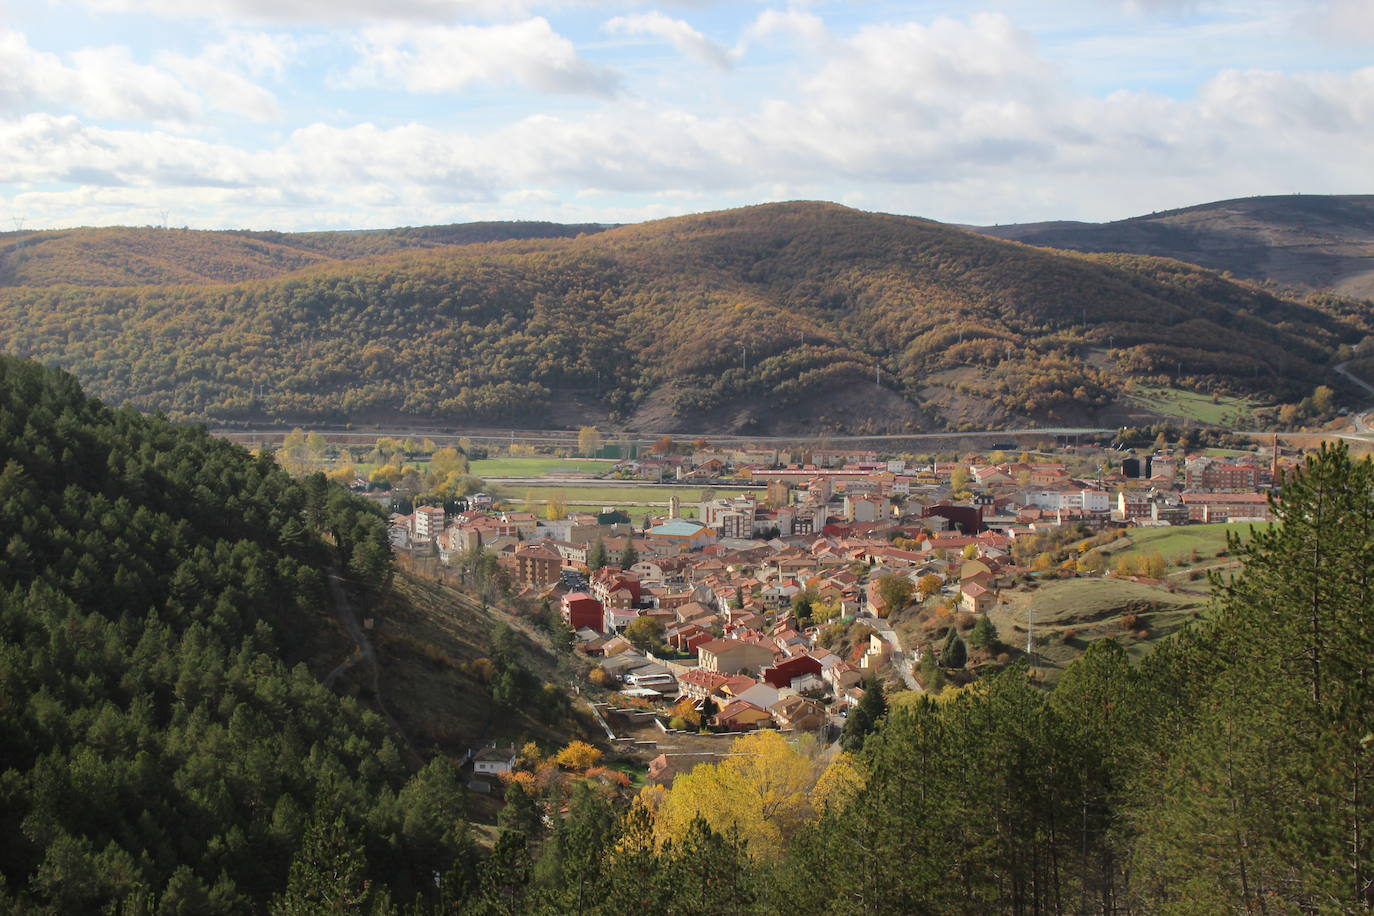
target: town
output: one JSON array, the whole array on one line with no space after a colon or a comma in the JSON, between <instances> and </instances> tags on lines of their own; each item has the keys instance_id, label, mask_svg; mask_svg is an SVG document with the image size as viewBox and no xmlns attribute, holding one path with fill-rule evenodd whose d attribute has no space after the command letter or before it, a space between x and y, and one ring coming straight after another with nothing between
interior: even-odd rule
<instances>
[{"instance_id":1,"label":"town","mask_svg":"<svg viewBox=\"0 0 1374 916\"><path fill-rule=\"evenodd\" d=\"M874 682L919 693L965 683L1036 651L1029 606L1014 599L1050 579L1108 579L1163 591L1198 579L1200 574L1166 576L1171 559L1138 551L1112 559L1124 533L1271 521L1271 499L1296 456L1283 456L1277 439L1255 452L1177 448L1069 447L1011 454L998 450L926 461L860 450L690 446L621 460L610 471L618 478L747 486L753 489L686 505L675 491L663 511L636 522L614 505L592 512L504 508L489 494L474 494L457 513L429 504L391 518L390 538L398 553L465 574L479 556L494 561L512 605L557 615L588 667L590 684L610 694L598 708L653 720L663 736L776 729L838 737L850 711ZM649 770L654 777L670 766L661 756Z\"/></svg>"}]
</instances>

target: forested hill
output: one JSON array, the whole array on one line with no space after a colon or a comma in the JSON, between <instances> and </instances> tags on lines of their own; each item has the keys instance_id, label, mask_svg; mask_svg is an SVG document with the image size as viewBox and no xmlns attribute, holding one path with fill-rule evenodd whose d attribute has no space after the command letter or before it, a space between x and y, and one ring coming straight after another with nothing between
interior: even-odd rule
<instances>
[{"instance_id":1,"label":"forested hill","mask_svg":"<svg viewBox=\"0 0 1374 916\"><path fill-rule=\"evenodd\" d=\"M1055 252L999 241L925 220L861 212L830 204L792 202L658 221L567 239L536 239L405 252L310 268L274 279L215 286L31 286L0 289L0 348L68 368L105 399L184 418L230 421L431 418L450 424L626 422L645 429L748 430L790 429L877 430L1109 418L1131 379L1296 400L1320 384L1337 345L1361 336L1345 319L1178 262L1141 257Z\"/></svg>"},{"instance_id":2,"label":"forested hill","mask_svg":"<svg viewBox=\"0 0 1374 916\"><path fill-rule=\"evenodd\" d=\"M1092 252L1125 252L1175 258L1248 279L1300 290L1328 290L1357 298L1374 299L1374 195L1286 195L1227 200L1106 223L1054 222L978 227L976 231L999 238L1045 246Z\"/></svg>"},{"instance_id":3,"label":"forested hill","mask_svg":"<svg viewBox=\"0 0 1374 916\"><path fill-rule=\"evenodd\" d=\"M262 911L270 897L288 889L288 870L303 848L320 857L348 847L341 823L363 825L371 863L397 892L432 886L432 872L449 868L461 838L461 788L452 765L439 761L412 777L388 726L358 703L327 691L301 661L333 623L324 570L333 565L361 596L378 588L391 570L383 517L321 478L295 482L274 464L206 434L85 399L72 377L0 357L0 913L221 913Z\"/></svg>"},{"instance_id":4,"label":"forested hill","mask_svg":"<svg viewBox=\"0 0 1374 916\"><path fill-rule=\"evenodd\" d=\"M522 222L488 222L381 230L299 233L138 228L98 228L0 233L0 286L46 286L60 284L123 286L150 284L209 284L270 278L308 267L405 251L521 239L558 238L602 231L606 227L594 224L569 225L531 221Z\"/></svg>"}]
</instances>

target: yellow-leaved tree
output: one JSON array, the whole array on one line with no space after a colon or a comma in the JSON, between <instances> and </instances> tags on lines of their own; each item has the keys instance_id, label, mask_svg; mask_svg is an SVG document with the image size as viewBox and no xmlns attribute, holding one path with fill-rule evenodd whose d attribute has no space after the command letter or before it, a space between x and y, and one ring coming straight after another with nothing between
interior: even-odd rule
<instances>
[{"instance_id":1,"label":"yellow-leaved tree","mask_svg":"<svg viewBox=\"0 0 1374 916\"><path fill-rule=\"evenodd\" d=\"M784 838L806 825L813 815L811 791L816 785L818 770L815 761L774 730L764 730L741 737L731 744L730 755L717 764L702 764L676 778L669 792L645 794L644 801L655 808L655 832L659 842L684 838L693 819L701 816L719 833L737 830L754 857L773 858L784 850Z\"/></svg>"},{"instance_id":2,"label":"yellow-leaved tree","mask_svg":"<svg viewBox=\"0 0 1374 916\"><path fill-rule=\"evenodd\" d=\"M585 456L592 457L602 448L602 436L594 426L584 426L579 429L578 444L579 452Z\"/></svg>"},{"instance_id":3,"label":"yellow-leaved tree","mask_svg":"<svg viewBox=\"0 0 1374 916\"><path fill-rule=\"evenodd\" d=\"M866 781L862 764L856 756L848 752L840 752L821 773L811 793L811 807L818 817L828 809L836 811L842 810L858 793L864 786Z\"/></svg>"},{"instance_id":4,"label":"yellow-leaved tree","mask_svg":"<svg viewBox=\"0 0 1374 916\"><path fill-rule=\"evenodd\" d=\"M574 740L557 753L553 759L558 765L574 770L584 770L594 765L601 759L602 753L599 749L585 742Z\"/></svg>"}]
</instances>

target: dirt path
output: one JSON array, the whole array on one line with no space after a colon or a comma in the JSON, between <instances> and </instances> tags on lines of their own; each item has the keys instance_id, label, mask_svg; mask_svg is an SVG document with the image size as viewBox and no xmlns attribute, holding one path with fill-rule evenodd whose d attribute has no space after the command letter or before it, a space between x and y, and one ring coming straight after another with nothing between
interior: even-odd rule
<instances>
[{"instance_id":1,"label":"dirt path","mask_svg":"<svg viewBox=\"0 0 1374 916\"><path fill-rule=\"evenodd\" d=\"M423 766L424 761L414 749L404 731L387 706L381 689L380 670L373 644L359 623L358 616L343 585L343 580L336 568L330 567L326 573L329 588L339 622L355 646L354 654L333 669L322 681L326 688L332 689L339 676L361 663L365 665L368 682L378 712L401 739L404 751L412 765L417 769Z\"/></svg>"}]
</instances>

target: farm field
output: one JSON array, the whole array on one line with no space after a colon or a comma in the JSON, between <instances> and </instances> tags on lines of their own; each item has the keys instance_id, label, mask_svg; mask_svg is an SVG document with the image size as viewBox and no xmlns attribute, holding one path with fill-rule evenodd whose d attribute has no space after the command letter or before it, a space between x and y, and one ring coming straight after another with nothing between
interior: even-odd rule
<instances>
[{"instance_id":1,"label":"farm field","mask_svg":"<svg viewBox=\"0 0 1374 916\"><path fill-rule=\"evenodd\" d=\"M1214 402L1211 395L1170 388L1150 388L1140 387L1129 395L1130 399L1149 410L1164 416L1193 420L1211 425L1234 425L1238 416L1242 422L1249 417L1250 412L1256 405L1251 400L1221 396Z\"/></svg>"},{"instance_id":2,"label":"farm field","mask_svg":"<svg viewBox=\"0 0 1374 916\"><path fill-rule=\"evenodd\" d=\"M470 473L479 477L538 477L569 473L576 474L602 474L612 470L617 462L609 459L569 459L546 456L530 457L506 457L477 460L470 462Z\"/></svg>"},{"instance_id":3,"label":"farm field","mask_svg":"<svg viewBox=\"0 0 1374 916\"><path fill-rule=\"evenodd\" d=\"M598 485L596 481L577 482L553 481L546 482L530 481L526 483L497 485L504 491L515 497L522 497L530 490L540 498L545 498L555 493L563 493L569 501L586 502L615 501L666 503L671 496L676 495L685 503L700 502L702 490L711 490L719 497L735 496L747 492L753 492L762 496L763 490L747 490L739 488L717 488L694 486L612 486Z\"/></svg>"}]
</instances>

